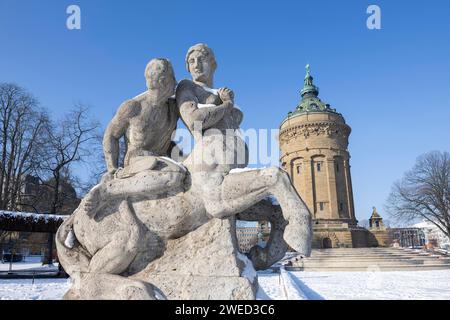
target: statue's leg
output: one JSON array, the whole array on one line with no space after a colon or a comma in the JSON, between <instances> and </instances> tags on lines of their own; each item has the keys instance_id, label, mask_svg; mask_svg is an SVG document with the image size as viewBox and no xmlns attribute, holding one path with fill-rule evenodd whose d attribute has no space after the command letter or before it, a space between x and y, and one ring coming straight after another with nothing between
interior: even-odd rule
<instances>
[{"instance_id":1,"label":"statue's leg","mask_svg":"<svg viewBox=\"0 0 450 320\"><path fill-rule=\"evenodd\" d=\"M89 265L89 272L101 272L113 274L120 274L126 270L136 256L136 252L131 249L126 238L129 235L128 232L115 232L113 239L110 243L101 249L93 256Z\"/></svg>"},{"instance_id":2,"label":"statue's leg","mask_svg":"<svg viewBox=\"0 0 450 320\"><path fill-rule=\"evenodd\" d=\"M91 256L83 246L79 243L74 234L73 227L76 211L69 218L64 221L58 229L55 237L55 241L58 253L59 263L63 266L65 271L72 277L75 273L86 272L88 269L91 258ZM69 236L72 232L72 237Z\"/></svg>"},{"instance_id":3,"label":"statue's leg","mask_svg":"<svg viewBox=\"0 0 450 320\"><path fill-rule=\"evenodd\" d=\"M166 171L146 170L128 178L112 180L102 187L100 197L104 199L111 198L124 198L128 196L139 197L139 196L147 198L148 197L160 195L181 186L185 177L185 173L180 171Z\"/></svg>"},{"instance_id":4,"label":"statue's leg","mask_svg":"<svg viewBox=\"0 0 450 320\"><path fill-rule=\"evenodd\" d=\"M102 273L82 273L79 278L74 280L72 287L64 298L74 300L74 299L89 300L154 300L158 298L163 299L165 298L154 286L149 283L124 277L117 275Z\"/></svg>"},{"instance_id":5,"label":"statue's leg","mask_svg":"<svg viewBox=\"0 0 450 320\"><path fill-rule=\"evenodd\" d=\"M118 214L120 215L120 225L117 225L118 231L114 233L111 241L107 245L96 252L91 259L89 266L89 272L115 274L122 274L129 266L138 253L139 249L142 245L142 230L139 221L135 215L127 200L125 200L120 205Z\"/></svg>"},{"instance_id":6,"label":"statue's leg","mask_svg":"<svg viewBox=\"0 0 450 320\"><path fill-rule=\"evenodd\" d=\"M284 231L287 224L287 222L283 217L280 206L274 205L268 200L263 200L236 215L238 219L248 221L269 221L271 225L270 236L265 248L256 245L250 249L249 256L256 270L262 270L266 269L284 257L287 250L288 246L283 238Z\"/></svg>"},{"instance_id":7,"label":"statue's leg","mask_svg":"<svg viewBox=\"0 0 450 320\"><path fill-rule=\"evenodd\" d=\"M210 215L220 218L224 218L238 213L269 196L274 196L280 204L283 213L283 217L289 222L285 230L284 238L289 245L297 251L306 255L310 255L312 230L311 227L311 216L307 207L295 190L286 172L279 168L275 167L229 174L224 177L222 182L216 179L204 179L203 184L205 207ZM193 183L197 184L195 177L193 174ZM221 183L214 187L215 182Z\"/></svg>"},{"instance_id":8,"label":"statue's leg","mask_svg":"<svg viewBox=\"0 0 450 320\"><path fill-rule=\"evenodd\" d=\"M115 199L124 199L128 196L135 198L149 199L182 187L186 175L184 171L146 170L126 178L116 178L100 184L93 188L83 200L86 212L88 212L90 216L94 216L101 208L103 204Z\"/></svg>"}]
</instances>

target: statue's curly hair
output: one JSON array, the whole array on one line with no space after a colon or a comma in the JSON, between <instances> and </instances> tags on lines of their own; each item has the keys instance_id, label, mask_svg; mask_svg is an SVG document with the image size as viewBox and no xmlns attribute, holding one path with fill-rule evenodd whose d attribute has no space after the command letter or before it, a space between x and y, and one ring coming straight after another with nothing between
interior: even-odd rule
<instances>
[{"instance_id":1,"label":"statue's curly hair","mask_svg":"<svg viewBox=\"0 0 450 320\"><path fill-rule=\"evenodd\" d=\"M176 82L176 80L174 71L171 63L170 60L163 58L155 58L151 60L150 60L145 69L144 75L147 80L148 80L150 68L151 68L152 64L158 62L164 65L165 68L167 68L167 72L168 70L173 78L175 84Z\"/></svg>"},{"instance_id":2,"label":"statue's curly hair","mask_svg":"<svg viewBox=\"0 0 450 320\"><path fill-rule=\"evenodd\" d=\"M187 71L189 72L189 65L188 61L191 54L196 51L199 51L205 54L210 60L212 64L212 68L214 72L217 68L217 64L214 53L210 47L209 48L207 44L199 43L189 48L187 52L185 60L186 66Z\"/></svg>"}]
</instances>

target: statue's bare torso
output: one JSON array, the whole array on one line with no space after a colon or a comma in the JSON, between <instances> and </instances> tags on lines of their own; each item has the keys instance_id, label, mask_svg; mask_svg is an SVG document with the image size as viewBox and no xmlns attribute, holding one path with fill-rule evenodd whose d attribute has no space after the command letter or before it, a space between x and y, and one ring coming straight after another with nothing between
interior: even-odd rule
<instances>
[{"instance_id":1,"label":"statue's bare torso","mask_svg":"<svg viewBox=\"0 0 450 320\"><path fill-rule=\"evenodd\" d=\"M132 158L136 156L152 155L165 156L170 156L171 141L172 135L176 128L178 117L175 101L171 99L156 105L148 98L146 93L145 93L125 103L121 108L128 109L119 112L117 121L123 121L127 127L124 135L127 146L127 151L124 165L127 166Z\"/></svg>"},{"instance_id":2,"label":"statue's bare torso","mask_svg":"<svg viewBox=\"0 0 450 320\"><path fill-rule=\"evenodd\" d=\"M177 103L183 121L196 139L197 142L188 158L184 161L184 165L188 168L191 174L198 172L207 172L210 174L215 173L219 175L227 175L231 169L247 166L248 158L246 143L240 138L239 126L243 118L242 112L232 104L231 106L225 108L225 103L220 97L216 90L204 87L189 80L184 80L179 83L176 91ZM221 149L221 153L216 151Z\"/></svg>"}]
</instances>

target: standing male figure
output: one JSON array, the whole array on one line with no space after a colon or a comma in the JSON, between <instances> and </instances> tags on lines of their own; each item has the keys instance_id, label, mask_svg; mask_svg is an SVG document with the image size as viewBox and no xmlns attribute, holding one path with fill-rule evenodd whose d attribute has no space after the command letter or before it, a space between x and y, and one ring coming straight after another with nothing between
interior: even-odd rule
<instances>
[{"instance_id":1,"label":"standing male figure","mask_svg":"<svg viewBox=\"0 0 450 320\"><path fill-rule=\"evenodd\" d=\"M143 197L149 199L171 191L177 192L182 190L183 183L186 173L186 169L169 158L174 146L172 139L179 118L176 103L172 97L175 91L176 82L173 69L170 62L165 59L153 59L148 64L145 70L145 74L148 90L140 95L123 103L108 126L104 135L103 144L104 153L108 171L104 176L100 184L93 188L83 201L87 211L92 218L100 208L102 204L112 199L131 197ZM124 168L119 168L119 140L124 136L127 150L124 161Z\"/></svg>"}]
</instances>

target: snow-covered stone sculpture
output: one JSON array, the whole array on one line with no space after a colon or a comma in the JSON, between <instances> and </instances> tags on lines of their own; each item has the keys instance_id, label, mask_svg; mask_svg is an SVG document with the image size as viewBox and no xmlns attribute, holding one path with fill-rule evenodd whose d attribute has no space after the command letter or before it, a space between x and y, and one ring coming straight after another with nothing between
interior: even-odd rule
<instances>
[{"instance_id":1,"label":"snow-covered stone sculpture","mask_svg":"<svg viewBox=\"0 0 450 320\"><path fill-rule=\"evenodd\" d=\"M182 80L175 90L175 76L170 62L164 59L153 59L145 70L148 91L122 104L104 134L104 148L108 171L97 186L92 189L69 219L62 224L56 236L59 260L73 280L73 286L64 296L68 299L254 299L258 284L255 269L267 268L281 258L289 246L302 254L309 255L311 239L311 216L306 206L296 192L285 172L278 168L247 170L235 170L247 166L247 147L238 134L243 115L234 105L234 92L228 88L212 89L216 62L212 50L203 43L190 48L186 57L186 65L194 80ZM267 220L272 224L270 240L265 248L254 246L248 256L239 253L235 232L236 218L250 221ZM171 140L179 116L194 136L196 143L190 155L180 164L169 157L177 153ZM119 138L125 137L127 149L123 168L119 168ZM281 206L276 206L265 198L274 197Z\"/></svg>"}]
</instances>

